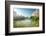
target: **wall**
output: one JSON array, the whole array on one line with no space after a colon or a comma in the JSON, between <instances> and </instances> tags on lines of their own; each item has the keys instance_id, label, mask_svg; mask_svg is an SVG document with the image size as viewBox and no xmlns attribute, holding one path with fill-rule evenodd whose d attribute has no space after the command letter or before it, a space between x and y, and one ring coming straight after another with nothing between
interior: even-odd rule
<instances>
[{"instance_id":1,"label":"wall","mask_svg":"<svg viewBox=\"0 0 46 36\"><path fill-rule=\"evenodd\" d=\"M5 36L4 34L5 34L5 0L0 0L0 36ZM46 36L46 33L45 34L27 34L27 35L16 35L16 36ZM28 2L45 2L46 3L46 0L19 0L19 1L28 1ZM46 10L45 10L45 16L46 16ZM46 27L46 23L45 23L45 27ZM18 0L15 0L18 1ZM46 4L45 5L46 6ZM46 9L46 7L45 8ZM46 30L46 28L45 29ZM46 17L45 17L46 18ZM46 19L45 19L46 20ZM46 32L46 31L45 32ZM15 35L14 35L15 36Z\"/></svg>"}]
</instances>

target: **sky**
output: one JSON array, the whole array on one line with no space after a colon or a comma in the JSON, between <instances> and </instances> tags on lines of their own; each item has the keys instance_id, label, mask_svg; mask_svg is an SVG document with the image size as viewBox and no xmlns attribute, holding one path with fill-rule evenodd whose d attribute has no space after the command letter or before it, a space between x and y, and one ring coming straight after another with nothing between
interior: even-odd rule
<instances>
[{"instance_id":1,"label":"sky","mask_svg":"<svg viewBox=\"0 0 46 36\"><path fill-rule=\"evenodd\" d=\"M14 10L17 14L22 15L26 17L29 16L29 17L32 16L32 13L37 10L39 9L27 8L14 8Z\"/></svg>"}]
</instances>

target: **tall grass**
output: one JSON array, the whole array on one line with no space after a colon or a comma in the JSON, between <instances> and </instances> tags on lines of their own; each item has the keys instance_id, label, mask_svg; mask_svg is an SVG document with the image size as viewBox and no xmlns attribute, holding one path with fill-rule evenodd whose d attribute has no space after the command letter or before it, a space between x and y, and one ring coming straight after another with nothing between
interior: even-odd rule
<instances>
[{"instance_id":1,"label":"tall grass","mask_svg":"<svg viewBox=\"0 0 46 36\"><path fill-rule=\"evenodd\" d=\"M31 23L32 27L38 27L39 25L39 17L37 16L31 16L30 19L32 19L32 25Z\"/></svg>"}]
</instances>

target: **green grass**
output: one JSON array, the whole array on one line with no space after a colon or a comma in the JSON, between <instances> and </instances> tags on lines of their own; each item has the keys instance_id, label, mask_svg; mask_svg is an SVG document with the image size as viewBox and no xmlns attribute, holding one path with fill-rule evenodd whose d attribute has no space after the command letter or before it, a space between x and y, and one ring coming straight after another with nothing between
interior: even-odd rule
<instances>
[{"instance_id":1,"label":"green grass","mask_svg":"<svg viewBox=\"0 0 46 36\"><path fill-rule=\"evenodd\" d=\"M22 27L38 27L39 25L39 17L33 16L31 16L29 21L25 20L27 21L23 20L14 20L13 25L14 28L16 28L19 27L17 28Z\"/></svg>"},{"instance_id":2,"label":"green grass","mask_svg":"<svg viewBox=\"0 0 46 36\"><path fill-rule=\"evenodd\" d=\"M14 27L31 27L31 22L29 21L22 21L24 20L21 21L17 20L19 21L14 21Z\"/></svg>"},{"instance_id":3,"label":"green grass","mask_svg":"<svg viewBox=\"0 0 46 36\"><path fill-rule=\"evenodd\" d=\"M32 27L38 27L39 25L39 17L35 16L33 16L29 18L32 19L32 25L31 23Z\"/></svg>"}]
</instances>

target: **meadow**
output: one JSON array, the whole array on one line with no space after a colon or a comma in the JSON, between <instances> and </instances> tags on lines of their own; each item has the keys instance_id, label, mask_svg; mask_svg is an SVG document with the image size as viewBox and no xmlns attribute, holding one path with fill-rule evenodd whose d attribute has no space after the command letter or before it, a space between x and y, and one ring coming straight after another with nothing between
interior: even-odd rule
<instances>
[{"instance_id":1,"label":"meadow","mask_svg":"<svg viewBox=\"0 0 46 36\"><path fill-rule=\"evenodd\" d=\"M39 17L35 16L32 16L29 18L26 17L25 19L20 19L16 20L16 19L13 20L13 24L14 28L19 27L17 28L22 27L38 27L39 25Z\"/></svg>"}]
</instances>

